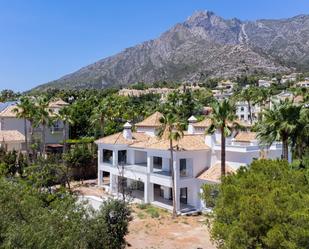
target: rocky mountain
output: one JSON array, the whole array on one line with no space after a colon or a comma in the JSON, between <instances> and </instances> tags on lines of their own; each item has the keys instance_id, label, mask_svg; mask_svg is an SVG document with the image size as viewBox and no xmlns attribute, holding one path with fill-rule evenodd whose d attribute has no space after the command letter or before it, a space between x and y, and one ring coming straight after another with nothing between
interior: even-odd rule
<instances>
[{"instance_id":1,"label":"rocky mountain","mask_svg":"<svg viewBox=\"0 0 309 249\"><path fill-rule=\"evenodd\" d=\"M243 74L289 72L297 70L309 70L309 15L300 15L292 18L273 20L242 21L235 18L230 20L224 19L208 11L201 11L195 13L184 22L177 24L158 38L127 49L113 56L98 61L64 77L40 86L36 89L43 90L49 88L98 88L121 85L126 85L137 82L144 82L149 83L160 81L198 82L208 77L229 77Z\"/></svg>"}]
</instances>

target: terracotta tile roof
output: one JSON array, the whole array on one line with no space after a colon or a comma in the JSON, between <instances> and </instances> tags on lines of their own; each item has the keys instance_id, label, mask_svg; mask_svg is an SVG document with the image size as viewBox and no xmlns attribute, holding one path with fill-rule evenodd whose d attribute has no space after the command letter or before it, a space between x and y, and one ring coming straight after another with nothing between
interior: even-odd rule
<instances>
[{"instance_id":1,"label":"terracotta tile roof","mask_svg":"<svg viewBox=\"0 0 309 249\"><path fill-rule=\"evenodd\" d=\"M241 142L250 142L254 140L257 140L256 136L258 135L254 132L239 132L234 139L236 140L234 141Z\"/></svg>"},{"instance_id":2,"label":"terracotta tile roof","mask_svg":"<svg viewBox=\"0 0 309 249\"><path fill-rule=\"evenodd\" d=\"M237 123L241 126L246 127L244 128L249 128L253 126L253 125L248 122L247 122L243 120L235 120L235 123Z\"/></svg>"},{"instance_id":3,"label":"terracotta tile roof","mask_svg":"<svg viewBox=\"0 0 309 249\"><path fill-rule=\"evenodd\" d=\"M202 128L206 128L210 126L212 122L210 118L205 118L205 119L199 122L193 124L194 127Z\"/></svg>"},{"instance_id":4,"label":"terracotta tile roof","mask_svg":"<svg viewBox=\"0 0 309 249\"><path fill-rule=\"evenodd\" d=\"M139 133L133 132L132 135L132 139L125 139L122 132L120 132L115 134L101 138L95 141L96 144L102 143L107 144L117 144L130 145L136 142L146 141L148 140L150 136L144 133Z\"/></svg>"},{"instance_id":5,"label":"terracotta tile roof","mask_svg":"<svg viewBox=\"0 0 309 249\"><path fill-rule=\"evenodd\" d=\"M303 96L299 95L297 96L295 96L293 100L294 103L300 103L304 101L304 100Z\"/></svg>"},{"instance_id":6,"label":"terracotta tile roof","mask_svg":"<svg viewBox=\"0 0 309 249\"><path fill-rule=\"evenodd\" d=\"M0 117L16 117L16 114L18 113L14 112L14 109L18 108L17 107L16 105L12 105L7 107L1 112L0 113Z\"/></svg>"},{"instance_id":7,"label":"terracotta tile roof","mask_svg":"<svg viewBox=\"0 0 309 249\"><path fill-rule=\"evenodd\" d=\"M209 150L210 149L205 143L203 136L198 135L186 134L178 141L173 141L173 145L176 150L183 151L205 150ZM131 147L138 148L156 149L159 150L169 150L170 146L169 141L168 139L161 139L157 137L152 137L148 139L148 140L135 143L132 144Z\"/></svg>"},{"instance_id":8,"label":"terracotta tile roof","mask_svg":"<svg viewBox=\"0 0 309 249\"><path fill-rule=\"evenodd\" d=\"M60 107L68 106L69 104L61 99L56 99L58 100L52 101L50 102L49 105L50 108L62 108Z\"/></svg>"},{"instance_id":9,"label":"terracotta tile roof","mask_svg":"<svg viewBox=\"0 0 309 249\"><path fill-rule=\"evenodd\" d=\"M132 133L133 139L124 139L122 132L120 132L97 140L94 142L97 144L103 143L106 144L116 144L129 145L130 147L137 148L153 149L164 150L169 150L169 140L165 138L152 137L144 133L135 133L137 132ZM174 141L173 144L175 149L183 151L204 150L209 150L209 147L205 144L203 136L185 134L178 142Z\"/></svg>"},{"instance_id":10,"label":"terracotta tile roof","mask_svg":"<svg viewBox=\"0 0 309 249\"><path fill-rule=\"evenodd\" d=\"M160 119L163 115L159 112L158 111L154 113L148 117L144 120L134 125L137 127L159 127L161 125L160 120Z\"/></svg>"},{"instance_id":11,"label":"terracotta tile roof","mask_svg":"<svg viewBox=\"0 0 309 249\"><path fill-rule=\"evenodd\" d=\"M24 142L25 140L25 136L23 134L16 130L1 130L0 133L0 143L4 141L5 142Z\"/></svg>"},{"instance_id":12,"label":"terracotta tile roof","mask_svg":"<svg viewBox=\"0 0 309 249\"><path fill-rule=\"evenodd\" d=\"M209 168L207 169L197 176L198 179L203 180L209 181L215 183L220 183L221 181L221 162L217 162L217 163L213 165ZM232 174L236 172L237 171L227 164L226 165L226 174Z\"/></svg>"}]
</instances>

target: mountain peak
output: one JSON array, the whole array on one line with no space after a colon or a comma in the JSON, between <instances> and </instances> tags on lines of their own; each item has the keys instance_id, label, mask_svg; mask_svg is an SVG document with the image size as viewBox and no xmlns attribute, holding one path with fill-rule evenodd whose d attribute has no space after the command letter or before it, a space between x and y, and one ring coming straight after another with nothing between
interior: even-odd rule
<instances>
[{"instance_id":1,"label":"mountain peak","mask_svg":"<svg viewBox=\"0 0 309 249\"><path fill-rule=\"evenodd\" d=\"M115 55L101 60L50 83L37 87L41 90L51 88L95 88L123 86L137 82L153 83L158 81L177 82L203 82L209 77L225 78L261 73L269 74L290 72L295 69L290 66L294 64L297 69L309 70L309 44L303 41L309 40L309 16L302 15L289 19L249 21L243 22L235 18L226 20L210 11L197 11L184 22L179 24L167 31L158 38L133 47Z\"/></svg>"},{"instance_id":2,"label":"mountain peak","mask_svg":"<svg viewBox=\"0 0 309 249\"><path fill-rule=\"evenodd\" d=\"M202 10L194 12L192 16L190 16L187 20L188 23L198 23L206 19L208 19L212 17L213 16L215 16L215 13L211 11L205 10Z\"/></svg>"}]
</instances>

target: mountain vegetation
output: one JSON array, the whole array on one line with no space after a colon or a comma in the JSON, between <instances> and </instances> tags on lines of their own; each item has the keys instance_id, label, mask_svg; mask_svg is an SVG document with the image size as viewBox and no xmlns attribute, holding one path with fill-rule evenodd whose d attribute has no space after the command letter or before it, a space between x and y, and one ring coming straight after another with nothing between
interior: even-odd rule
<instances>
[{"instance_id":1,"label":"mountain vegetation","mask_svg":"<svg viewBox=\"0 0 309 249\"><path fill-rule=\"evenodd\" d=\"M235 18L227 20L208 11L200 11L195 13L184 22L177 24L169 30L165 32L157 39L151 40L127 49L113 56L98 61L64 77L40 86L35 89L44 90L52 88L69 89L119 87L140 82L148 83L163 82L204 82L210 77L234 77L255 74L272 74L309 69L309 19L309 15L301 15L286 19L270 20L242 21Z\"/></svg>"}]
</instances>

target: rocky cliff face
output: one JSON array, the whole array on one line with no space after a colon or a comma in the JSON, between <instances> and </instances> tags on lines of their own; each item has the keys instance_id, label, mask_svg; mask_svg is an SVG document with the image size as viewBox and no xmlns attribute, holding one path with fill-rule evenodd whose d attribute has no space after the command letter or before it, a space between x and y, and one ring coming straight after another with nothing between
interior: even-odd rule
<instances>
[{"instance_id":1,"label":"rocky cliff face","mask_svg":"<svg viewBox=\"0 0 309 249\"><path fill-rule=\"evenodd\" d=\"M111 86L124 85L137 82L143 82L150 83L162 80L187 82L198 81L210 76L215 77L228 77L259 72L268 73L287 72L297 69L309 69L309 15L302 15L287 19L273 20L242 21L237 19L226 20L208 11L201 11L195 13L183 23L178 24L163 34L158 39L147 41L134 47L129 48L118 54L101 60L52 82L42 85L37 88L43 90L51 87L56 88L99 88Z\"/></svg>"}]
</instances>

